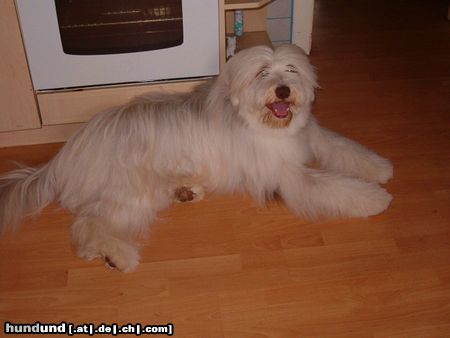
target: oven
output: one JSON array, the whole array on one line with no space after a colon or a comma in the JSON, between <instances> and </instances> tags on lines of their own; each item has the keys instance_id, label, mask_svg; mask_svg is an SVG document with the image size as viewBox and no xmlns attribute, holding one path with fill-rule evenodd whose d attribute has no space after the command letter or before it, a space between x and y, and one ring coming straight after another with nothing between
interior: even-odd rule
<instances>
[{"instance_id":1,"label":"oven","mask_svg":"<svg viewBox=\"0 0 450 338\"><path fill-rule=\"evenodd\" d=\"M81 87L204 77L219 74L219 16L218 1L192 0L16 0L17 9L32 79L35 90L49 90Z\"/></svg>"}]
</instances>

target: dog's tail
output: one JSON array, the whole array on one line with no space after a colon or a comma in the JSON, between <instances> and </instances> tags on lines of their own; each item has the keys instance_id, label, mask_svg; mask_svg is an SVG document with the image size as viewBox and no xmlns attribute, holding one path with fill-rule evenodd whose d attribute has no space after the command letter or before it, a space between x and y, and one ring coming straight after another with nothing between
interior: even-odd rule
<instances>
[{"instance_id":1,"label":"dog's tail","mask_svg":"<svg viewBox=\"0 0 450 338\"><path fill-rule=\"evenodd\" d=\"M12 230L16 230L19 226L24 216L35 215L39 213L43 208L54 200L56 195L55 190L55 179L49 164L39 168L35 168L19 166L20 168L8 173L4 176L0 177L0 233Z\"/></svg>"}]
</instances>

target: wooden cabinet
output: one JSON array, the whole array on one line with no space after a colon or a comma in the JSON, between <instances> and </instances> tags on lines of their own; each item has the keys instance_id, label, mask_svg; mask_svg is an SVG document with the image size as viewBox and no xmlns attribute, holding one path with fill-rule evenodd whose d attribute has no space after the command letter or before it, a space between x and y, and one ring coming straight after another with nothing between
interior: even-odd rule
<instances>
[{"instance_id":1,"label":"wooden cabinet","mask_svg":"<svg viewBox=\"0 0 450 338\"><path fill-rule=\"evenodd\" d=\"M89 89L75 91L57 92L44 92L37 95L41 114L42 122L44 126L58 125L72 123L86 122L97 113L112 107L122 105L130 100L134 97L145 93L161 91L175 92L188 91L205 80L197 80L195 81L186 81L127 86L119 86Z\"/></svg>"},{"instance_id":2,"label":"wooden cabinet","mask_svg":"<svg viewBox=\"0 0 450 338\"><path fill-rule=\"evenodd\" d=\"M0 102L1 106L0 117L0 147L29 144L55 142L64 141L96 113L113 106L124 104L132 97L146 92L158 90L185 91L197 85L200 81L172 82L137 85L79 89L71 91L49 91L35 92L33 89L21 36L14 0L0 0ZM233 10L243 8L246 12L246 33L238 43L238 49L260 44L271 44L265 33L265 11L264 6L273 0L219 0L219 23L220 62L222 67L225 63L225 40L227 20L229 28L232 23Z\"/></svg>"},{"instance_id":3,"label":"wooden cabinet","mask_svg":"<svg viewBox=\"0 0 450 338\"><path fill-rule=\"evenodd\" d=\"M224 5L225 25L224 23L225 31L224 35L234 35L234 10L244 10L244 32L243 36L237 38L236 47L236 51L258 45L265 45L272 46L271 42L266 31L266 7L264 7L275 0L225 0Z\"/></svg>"},{"instance_id":4,"label":"wooden cabinet","mask_svg":"<svg viewBox=\"0 0 450 338\"><path fill-rule=\"evenodd\" d=\"M224 5L224 11L226 14L225 24L227 33L231 34L233 29L233 10L240 9L244 10L244 29L246 29L246 34L237 40L237 50L247 48L255 45L262 44L271 45L271 42L266 32L266 5L278 0L225 0ZM291 13L292 17L291 30L291 39L292 43L298 45L309 55L311 49L314 7L314 0L292 0L291 5ZM285 17L276 19L287 19Z\"/></svg>"},{"instance_id":5,"label":"wooden cabinet","mask_svg":"<svg viewBox=\"0 0 450 338\"><path fill-rule=\"evenodd\" d=\"M0 3L0 99L0 132L29 129L40 128L41 125L30 76L28 70L27 62L23 45L15 7L14 0L2 0Z\"/></svg>"},{"instance_id":6,"label":"wooden cabinet","mask_svg":"<svg viewBox=\"0 0 450 338\"><path fill-rule=\"evenodd\" d=\"M274 0L225 0L224 10L248 9L258 9L268 4Z\"/></svg>"}]
</instances>

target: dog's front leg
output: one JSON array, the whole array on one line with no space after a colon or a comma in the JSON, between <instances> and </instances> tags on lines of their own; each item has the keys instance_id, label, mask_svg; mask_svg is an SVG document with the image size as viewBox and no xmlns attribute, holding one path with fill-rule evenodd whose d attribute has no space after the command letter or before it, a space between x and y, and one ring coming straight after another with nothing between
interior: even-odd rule
<instances>
[{"instance_id":1,"label":"dog's front leg","mask_svg":"<svg viewBox=\"0 0 450 338\"><path fill-rule=\"evenodd\" d=\"M281 177L278 194L279 193L289 208L302 217L311 218L317 218L321 216L330 216L334 217L338 216L363 217L378 214L385 210L390 203L392 198L390 194L388 193L375 182L367 182L359 179L341 175L335 173L305 168L290 168L285 171Z\"/></svg>"},{"instance_id":2,"label":"dog's front leg","mask_svg":"<svg viewBox=\"0 0 450 338\"><path fill-rule=\"evenodd\" d=\"M323 168L339 172L349 176L354 176L368 181L372 181L381 183L385 183L393 176L393 167L390 161L381 157L375 153L361 145L336 133L319 126L316 121L311 121L307 128L309 142L314 156Z\"/></svg>"}]
</instances>

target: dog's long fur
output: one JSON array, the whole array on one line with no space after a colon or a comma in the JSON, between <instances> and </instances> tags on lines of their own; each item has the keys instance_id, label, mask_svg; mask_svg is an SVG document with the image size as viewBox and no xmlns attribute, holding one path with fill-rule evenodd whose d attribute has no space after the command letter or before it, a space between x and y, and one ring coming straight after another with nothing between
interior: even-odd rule
<instances>
[{"instance_id":1,"label":"dog's long fur","mask_svg":"<svg viewBox=\"0 0 450 338\"><path fill-rule=\"evenodd\" d=\"M206 191L227 192L238 190L246 191L262 203L276 193L280 195L290 209L301 217L334 216L367 216L382 212L390 204L391 196L377 183L385 183L392 175L391 163L358 144L321 127L311 115L311 106L317 85L315 72L300 48L290 45L283 45L274 50L267 47L255 47L239 53L230 60L219 77L189 93L165 93L145 95L122 107L97 115L82 130L72 137L57 155L49 163L38 169L21 168L8 174L0 179L0 230L16 229L24 215L35 214L52 201L56 201L76 215L71 234L78 255L86 259L102 256L119 269L125 271L131 270L137 265L139 257L135 241L138 235L144 233L158 211L168 207L173 200L176 189L180 187L200 187ZM289 103L289 120L276 117L269 107L271 103L278 101L276 89L281 86L290 88L290 96L281 100ZM306 166L313 160L319 162L322 169L313 169Z\"/></svg>"}]
</instances>

